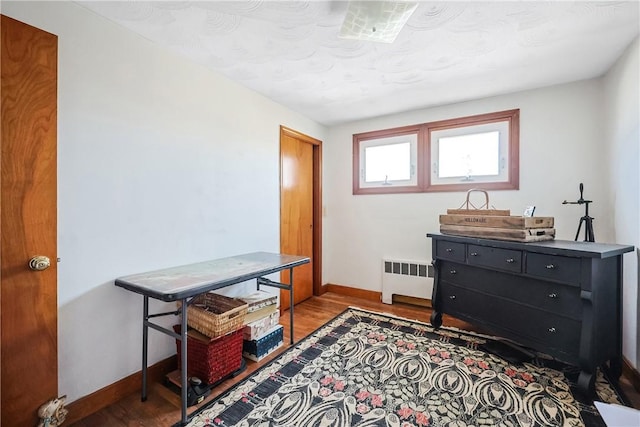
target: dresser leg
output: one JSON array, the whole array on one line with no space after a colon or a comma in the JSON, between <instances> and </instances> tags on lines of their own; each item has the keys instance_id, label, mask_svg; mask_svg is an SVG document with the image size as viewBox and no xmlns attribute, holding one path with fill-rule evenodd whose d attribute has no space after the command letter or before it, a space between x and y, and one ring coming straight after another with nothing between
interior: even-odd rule
<instances>
[{"instance_id":1,"label":"dresser leg","mask_svg":"<svg viewBox=\"0 0 640 427\"><path fill-rule=\"evenodd\" d=\"M430 322L432 326L436 329L440 328L442 324L442 313L441 313L437 311L433 311L430 318Z\"/></svg>"},{"instance_id":2,"label":"dresser leg","mask_svg":"<svg viewBox=\"0 0 640 427\"><path fill-rule=\"evenodd\" d=\"M586 395L590 395L594 392L595 378L595 374L588 372L582 369L578 378L577 384L580 390L584 392Z\"/></svg>"}]
</instances>

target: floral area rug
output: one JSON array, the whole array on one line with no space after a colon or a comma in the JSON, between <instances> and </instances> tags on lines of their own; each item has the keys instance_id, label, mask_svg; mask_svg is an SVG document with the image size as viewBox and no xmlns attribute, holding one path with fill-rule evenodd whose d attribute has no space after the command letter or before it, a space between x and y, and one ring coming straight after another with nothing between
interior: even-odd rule
<instances>
[{"instance_id":1,"label":"floral area rug","mask_svg":"<svg viewBox=\"0 0 640 427\"><path fill-rule=\"evenodd\" d=\"M435 330L427 324L358 309L350 308L262 368L199 410L192 417L188 427L225 426L260 427L264 426L315 427L381 426L398 427L445 426L449 427L482 426L526 427L541 426L574 426L605 427L591 399L587 400L574 388L579 370L539 354L529 363L513 364L481 349L491 337L449 328ZM623 403L624 399L599 372L596 386L599 400L610 403Z\"/></svg>"}]
</instances>

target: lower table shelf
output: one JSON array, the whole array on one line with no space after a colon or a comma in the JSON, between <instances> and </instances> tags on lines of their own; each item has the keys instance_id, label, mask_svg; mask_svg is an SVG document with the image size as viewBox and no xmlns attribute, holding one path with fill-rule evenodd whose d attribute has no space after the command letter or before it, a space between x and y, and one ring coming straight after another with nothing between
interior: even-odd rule
<instances>
[{"instance_id":1,"label":"lower table shelf","mask_svg":"<svg viewBox=\"0 0 640 427\"><path fill-rule=\"evenodd\" d=\"M187 405L188 407L196 405L200 403L210 394L211 390L225 381L238 375L245 371L247 366L243 357L240 368L224 377L212 384L207 384L203 382L192 381L190 377L188 382L189 388L187 392ZM174 370L165 376L164 385L179 395L181 394L181 370Z\"/></svg>"}]
</instances>

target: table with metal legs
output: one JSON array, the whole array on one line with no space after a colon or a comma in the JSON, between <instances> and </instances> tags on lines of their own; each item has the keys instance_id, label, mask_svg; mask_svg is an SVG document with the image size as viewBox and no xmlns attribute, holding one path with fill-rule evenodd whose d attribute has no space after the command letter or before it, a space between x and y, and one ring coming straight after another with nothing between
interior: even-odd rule
<instances>
[{"instance_id":1,"label":"table with metal legs","mask_svg":"<svg viewBox=\"0 0 640 427\"><path fill-rule=\"evenodd\" d=\"M262 286L273 287L289 291L290 301L290 343L294 344L294 309L293 268L310 262L309 257L262 252L246 254L126 276L115 280L115 286L143 295L142 383L141 400L145 401L147 397L148 332L150 328L166 334L180 341L181 349L181 425L186 425L189 420L187 414L187 310L183 309L153 314L149 314L149 299L153 298L165 302L181 302L180 307L186 307L194 297L203 293L223 288L250 280L256 279L258 289ZM179 315L181 328L179 334L155 323L150 319L170 315ZM277 282L263 276L289 269L289 284Z\"/></svg>"}]
</instances>

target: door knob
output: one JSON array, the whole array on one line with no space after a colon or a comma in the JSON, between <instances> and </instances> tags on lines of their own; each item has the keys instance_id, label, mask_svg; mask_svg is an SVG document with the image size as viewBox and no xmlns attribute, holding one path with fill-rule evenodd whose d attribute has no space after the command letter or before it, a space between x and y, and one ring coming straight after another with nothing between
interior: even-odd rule
<instances>
[{"instance_id":1,"label":"door knob","mask_svg":"<svg viewBox=\"0 0 640 427\"><path fill-rule=\"evenodd\" d=\"M31 270L38 271L46 270L50 265L50 260L48 257L44 256L35 256L29 260L29 267Z\"/></svg>"}]
</instances>

